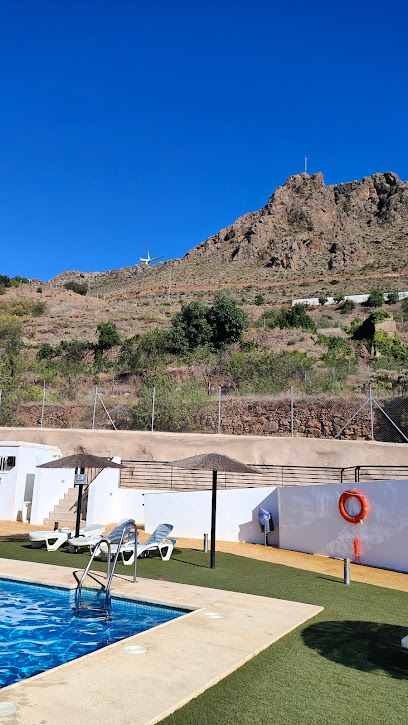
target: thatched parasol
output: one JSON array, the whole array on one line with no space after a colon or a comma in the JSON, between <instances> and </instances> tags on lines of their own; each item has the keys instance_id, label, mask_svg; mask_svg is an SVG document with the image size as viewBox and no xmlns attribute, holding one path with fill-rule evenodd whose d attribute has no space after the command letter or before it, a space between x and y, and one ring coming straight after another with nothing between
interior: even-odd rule
<instances>
[{"instance_id":1,"label":"thatched parasol","mask_svg":"<svg viewBox=\"0 0 408 725\"><path fill-rule=\"evenodd\" d=\"M97 468L101 469L108 468L122 468L122 465L114 462L107 458L82 452L50 461L36 467L41 468L50 468L54 469L63 468L75 468L75 478L74 485L78 487L78 496L75 535L77 538L79 536L80 526L80 521L82 502L83 486L87 484L87 478L86 469Z\"/></svg>"},{"instance_id":2,"label":"thatched parasol","mask_svg":"<svg viewBox=\"0 0 408 725\"><path fill-rule=\"evenodd\" d=\"M209 454L202 454L187 458L174 461L169 464L179 467L192 470L209 470L213 472L212 489L211 528L211 544L210 567L215 569L215 549L216 527L216 511L217 489L217 471L248 474L261 474L261 472L249 466L227 456L216 453Z\"/></svg>"}]
</instances>

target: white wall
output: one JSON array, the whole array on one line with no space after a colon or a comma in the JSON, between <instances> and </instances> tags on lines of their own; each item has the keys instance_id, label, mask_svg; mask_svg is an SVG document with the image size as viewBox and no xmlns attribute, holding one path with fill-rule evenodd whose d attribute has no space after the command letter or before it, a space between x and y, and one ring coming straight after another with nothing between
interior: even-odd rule
<instances>
[{"instance_id":1,"label":"white wall","mask_svg":"<svg viewBox=\"0 0 408 725\"><path fill-rule=\"evenodd\" d=\"M132 518L138 523L144 523L143 495L144 491L136 489L119 489L120 473L119 469L112 469L106 468L96 477L89 487L86 525L99 523L105 525L110 523L117 522L125 518ZM121 457L113 457L113 462L121 463Z\"/></svg>"},{"instance_id":2,"label":"white wall","mask_svg":"<svg viewBox=\"0 0 408 725\"><path fill-rule=\"evenodd\" d=\"M313 298L301 298L292 300L292 307L296 304L306 304L310 306L319 306L319 300L317 296ZM369 294L362 294L358 295L345 295L344 299L351 300L357 304L361 304L367 301ZM326 305L332 305L336 303L333 297L327 297ZM399 299L403 299L408 296L408 292L398 292ZM387 293L385 291L385 296Z\"/></svg>"},{"instance_id":3,"label":"white wall","mask_svg":"<svg viewBox=\"0 0 408 725\"><path fill-rule=\"evenodd\" d=\"M408 572L408 480L356 483L357 489L365 495L369 504L369 512L362 524L353 524L345 521L339 512L338 503L341 494L350 488L350 485L336 484L302 487L281 487L278 492L279 506L279 544L280 548L330 556L336 558L353 558L353 542L356 537L360 540L361 563ZM355 499L347 511L352 515L356 513L354 506L359 510L358 503Z\"/></svg>"},{"instance_id":4,"label":"white wall","mask_svg":"<svg viewBox=\"0 0 408 725\"><path fill-rule=\"evenodd\" d=\"M12 516L14 496L16 471L16 466L14 468L6 472L0 472L0 520L8 521L12 520ZM15 448L13 453L3 453L3 449L0 455L15 455Z\"/></svg>"},{"instance_id":5,"label":"white wall","mask_svg":"<svg viewBox=\"0 0 408 725\"><path fill-rule=\"evenodd\" d=\"M31 524L42 525L44 520L64 496L68 489L74 485L74 469L37 469L35 477L30 522Z\"/></svg>"},{"instance_id":6,"label":"white wall","mask_svg":"<svg viewBox=\"0 0 408 725\"><path fill-rule=\"evenodd\" d=\"M37 471L36 466L49 461L61 454L56 447L39 445L26 445L18 443L9 446L5 445L0 445L0 456L5 457L12 456L16 457L16 466L8 472L0 473L0 520L14 520L22 518L23 502L31 499L34 494L34 482ZM26 499L27 494L30 499Z\"/></svg>"},{"instance_id":7,"label":"white wall","mask_svg":"<svg viewBox=\"0 0 408 725\"><path fill-rule=\"evenodd\" d=\"M246 489L217 490L217 517L216 536L218 540L264 543L264 536L258 520L258 508L261 506L272 513L275 531L268 535L268 542L276 545L278 541L278 505L276 487L262 487ZM146 531L151 532L161 523L168 523L174 525L173 536L202 539L205 532L210 535L211 525L211 491L200 491L196 492L180 492L146 493L144 497L145 525Z\"/></svg>"}]
</instances>

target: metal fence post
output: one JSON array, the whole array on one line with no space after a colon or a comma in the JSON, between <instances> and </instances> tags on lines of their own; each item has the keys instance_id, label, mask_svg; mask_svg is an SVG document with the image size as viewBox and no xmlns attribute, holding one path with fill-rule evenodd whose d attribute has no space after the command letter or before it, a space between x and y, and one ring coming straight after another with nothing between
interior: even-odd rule
<instances>
[{"instance_id":1,"label":"metal fence post","mask_svg":"<svg viewBox=\"0 0 408 725\"><path fill-rule=\"evenodd\" d=\"M220 434L221 418L221 386L219 386L219 391L218 410L218 434Z\"/></svg>"},{"instance_id":2,"label":"metal fence post","mask_svg":"<svg viewBox=\"0 0 408 725\"><path fill-rule=\"evenodd\" d=\"M98 391L97 385L95 388L94 401L93 411L92 426L92 430L94 430L95 425L96 407Z\"/></svg>"},{"instance_id":3,"label":"metal fence post","mask_svg":"<svg viewBox=\"0 0 408 725\"><path fill-rule=\"evenodd\" d=\"M153 387L152 406L151 427L151 431L153 432L154 428L154 424L155 408L155 386Z\"/></svg>"},{"instance_id":4,"label":"metal fence post","mask_svg":"<svg viewBox=\"0 0 408 725\"><path fill-rule=\"evenodd\" d=\"M371 438L372 442L374 440L373 421L373 413L372 394L371 387L370 385L369 391L369 395L370 413L371 433Z\"/></svg>"},{"instance_id":5,"label":"metal fence post","mask_svg":"<svg viewBox=\"0 0 408 725\"><path fill-rule=\"evenodd\" d=\"M293 408L293 387L292 385L290 389L291 395L291 436L293 439L294 431L294 427Z\"/></svg>"},{"instance_id":6,"label":"metal fence post","mask_svg":"<svg viewBox=\"0 0 408 725\"><path fill-rule=\"evenodd\" d=\"M42 407L41 416L40 425L41 429L43 426L44 414L45 398L46 384L44 380L43 386L43 390Z\"/></svg>"}]
</instances>

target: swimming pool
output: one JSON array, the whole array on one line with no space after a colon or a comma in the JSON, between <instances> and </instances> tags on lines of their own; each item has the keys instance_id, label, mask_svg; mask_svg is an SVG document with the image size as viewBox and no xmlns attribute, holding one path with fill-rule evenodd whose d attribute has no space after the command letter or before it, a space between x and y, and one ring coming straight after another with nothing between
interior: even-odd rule
<instances>
[{"instance_id":1,"label":"swimming pool","mask_svg":"<svg viewBox=\"0 0 408 725\"><path fill-rule=\"evenodd\" d=\"M83 589L83 606L80 616L76 613L74 591L0 579L0 688L57 666L130 636L186 614L187 610L112 597L110 618L106 618L97 604L97 591Z\"/></svg>"}]
</instances>

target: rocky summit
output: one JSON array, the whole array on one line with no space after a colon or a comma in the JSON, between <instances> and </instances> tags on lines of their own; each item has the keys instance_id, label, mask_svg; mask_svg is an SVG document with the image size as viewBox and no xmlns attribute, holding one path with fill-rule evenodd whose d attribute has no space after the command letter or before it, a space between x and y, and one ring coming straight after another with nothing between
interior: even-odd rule
<instances>
[{"instance_id":1,"label":"rocky summit","mask_svg":"<svg viewBox=\"0 0 408 725\"><path fill-rule=\"evenodd\" d=\"M243 216L187 253L186 259L216 253L226 261L256 261L270 268L299 270L318 267L322 270L344 270L363 266L374 260L376 246L385 242L392 246L397 235L408 241L408 182L402 182L394 172L374 174L359 181L326 186L321 172L311 176L303 173L290 177L283 186L277 188L263 209Z\"/></svg>"},{"instance_id":2,"label":"rocky summit","mask_svg":"<svg viewBox=\"0 0 408 725\"><path fill-rule=\"evenodd\" d=\"M50 282L58 287L70 280L89 281L91 295L126 296L145 294L153 295L170 289L179 291L208 290L217 287L234 286L278 284L280 280L291 280L291 293L295 293L296 281L330 277L345 278L358 275L362 277L377 275L379 285L384 274L400 278L395 280L396 287L407 284L405 278L408 265L408 182L402 181L394 172L372 174L358 181L326 186L321 172L311 175L303 173L292 176L274 192L264 208L241 217L232 224L193 248L181 259L173 259L148 267L141 264L105 272L64 272ZM349 290L354 293L363 289L360 281Z\"/></svg>"}]
</instances>

